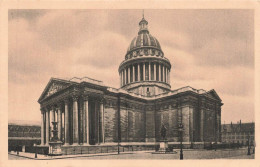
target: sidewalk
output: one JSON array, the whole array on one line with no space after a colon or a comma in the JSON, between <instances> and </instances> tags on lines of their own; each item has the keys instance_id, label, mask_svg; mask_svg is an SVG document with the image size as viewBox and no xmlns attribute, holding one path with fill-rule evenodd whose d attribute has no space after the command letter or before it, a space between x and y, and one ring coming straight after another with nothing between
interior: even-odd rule
<instances>
[{"instance_id":1,"label":"sidewalk","mask_svg":"<svg viewBox=\"0 0 260 167\"><path fill-rule=\"evenodd\" d=\"M116 152L110 153L86 154L67 155L55 156L49 156L45 155L37 154L37 158L35 158L35 154L31 153L19 152L18 156L16 152L12 152L8 154L10 155L19 157L23 157L28 159L39 160L45 160L66 159L179 159L180 150L178 149L173 150L178 152L176 153L178 154L153 154L154 151L151 150L147 151L120 152L120 155ZM209 150L203 150L195 149L197 150L185 149L184 152L184 159L254 159L255 155L253 154L248 156L247 153L247 149L243 148L239 149L233 149L235 150L228 149Z\"/></svg>"},{"instance_id":2,"label":"sidewalk","mask_svg":"<svg viewBox=\"0 0 260 167\"><path fill-rule=\"evenodd\" d=\"M89 154L83 154L69 155L53 156L44 155L40 154L37 154L37 158L35 158L35 154L33 153L21 152L20 151L18 156L17 153L17 152L12 151L8 153L8 154L20 157L29 158L27 159L42 160L46 160L63 159L74 158L83 157L87 157L100 156L115 155L119 154L117 152L111 153L105 153ZM133 154L136 152L120 152L120 154Z\"/></svg>"}]
</instances>

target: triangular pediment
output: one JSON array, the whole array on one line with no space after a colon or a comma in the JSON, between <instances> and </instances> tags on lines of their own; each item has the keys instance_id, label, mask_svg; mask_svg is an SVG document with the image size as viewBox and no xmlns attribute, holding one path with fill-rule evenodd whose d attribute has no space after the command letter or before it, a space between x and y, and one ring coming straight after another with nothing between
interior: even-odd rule
<instances>
[{"instance_id":1,"label":"triangular pediment","mask_svg":"<svg viewBox=\"0 0 260 167\"><path fill-rule=\"evenodd\" d=\"M207 95L214 99L221 101L222 101L220 97L218 95L214 89L213 89L209 91L208 90Z\"/></svg>"},{"instance_id":2,"label":"triangular pediment","mask_svg":"<svg viewBox=\"0 0 260 167\"><path fill-rule=\"evenodd\" d=\"M44 99L56 93L61 90L66 88L67 87L72 84L72 82L64 80L53 78L51 78L41 95L38 101L39 102Z\"/></svg>"}]
</instances>

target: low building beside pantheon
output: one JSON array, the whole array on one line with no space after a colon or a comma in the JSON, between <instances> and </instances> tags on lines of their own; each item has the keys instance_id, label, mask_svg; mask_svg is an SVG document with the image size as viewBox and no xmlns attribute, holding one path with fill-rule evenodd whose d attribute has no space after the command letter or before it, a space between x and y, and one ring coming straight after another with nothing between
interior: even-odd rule
<instances>
[{"instance_id":1,"label":"low building beside pantheon","mask_svg":"<svg viewBox=\"0 0 260 167\"><path fill-rule=\"evenodd\" d=\"M158 40L150 34L148 27L148 23L143 17L139 24L139 30L138 34L131 42L122 62L119 66L118 70L120 79L120 88L112 88L107 86L100 81L86 77L84 78L73 78L69 80L55 78L51 78L38 101L40 103L42 123L41 126L41 145L48 146L51 136L52 125L51 122L58 121L58 137L63 143L63 147L72 146L107 145L113 145L119 142L130 145L135 143L148 144L155 144L161 140L160 129L163 124L167 129L167 140L171 143L178 143L181 139L180 137L179 124L183 125L182 140L187 143L206 142L221 142L221 106L224 105L214 89L207 91L200 89L195 89L189 86L181 88L175 90L171 90L170 79L170 74L173 69L170 61L166 58Z\"/></svg>"}]
</instances>

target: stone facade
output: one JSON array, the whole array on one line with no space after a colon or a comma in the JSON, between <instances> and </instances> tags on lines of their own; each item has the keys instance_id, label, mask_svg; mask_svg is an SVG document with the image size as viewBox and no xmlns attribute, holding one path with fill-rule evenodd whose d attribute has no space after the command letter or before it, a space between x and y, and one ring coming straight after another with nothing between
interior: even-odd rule
<instances>
[{"instance_id":1,"label":"stone facade","mask_svg":"<svg viewBox=\"0 0 260 167\"><path fill-rule=\"evenodd\" d=\"M32 148L34 144L40 144L41 142L41 126L37 125L31 125L13 124L9 123L8 126L8 151L24 151L28 152L34 149Z\"/></svg>"},{"instance_id":2,"label":"stone facade","mask_svg":"<svg viewBox=\"0 0 260 167\"><path fill-rule=\"evenodd\" d=\"M148 27L148 22L143 18L139 24L140 28L137 36L132 41L128 49L124 60L119 67L120 84L121 88L117 89L106 86L100 81L86 77L82 78L74 78L67 80L55 78L51 78L38 101L41 106L42 119L41 140L42 145L48 145L52 137L50 132L53 128L51 122L58 122L58 138L66 145L83 145L114 144L118 142L127 143L133 143L137 142L148 143L154 143L161 140L160 131L161 126L164 125L167 129L167 138L169 142L180 142L180 135L178 127L181 123L184 127L183 132L183 142L212 142L221 141L221 107L223 104L215 90L206 91L201 89L197 90L188 86L175 90L171 90L170 81L170 76L171 64L164 54L157 39L149 34Z\"/></svg>"},{"instance_id":3,"label":"stone facade","mask_svg":"<svg viewBox=\"0 0 260 167\"><path fill-rule=\"evenodd\" d=\"M59 84L64 84L64 88L49 96L46 91L39 100L41 104L42 114L42 143L47 144L50 140L52 127L49 125L53 120L58 121L59 138L67 145L74 144L87 144L110 143L117 142L118 138L122 142L153 142L161 140L160 133L160 127L164 124L167 129L167 139L171 142L176 142L180 141L178 133L178 126L180 122L184 125L183 140L187 142L193 142L208 141L206 142L220 141L221 137L220 134L221 101L214 90L208 92L187 87L165 93L159 97L150 96L146 97L127 92L121 89L116 89L103 86L98 83L90 83L91 79L86 79L78 80L74 79L70 81L52 78L47 87L51 87L52 83Z\"/></svg>"},{"instance_id":4,"label":"stone facade","mask_svg":"<svg viewBox=\"0 0 260 167\"><path fill-rule=\"evenodd\" d=\"M224 143L239 143L243 145L248 145L248 140L250 143L250 145L254 145L255 143L255 123L241 123L241 119L240 122L239 122L235 124L231 122L230 124L223 124L221 125L222 141Z\"/></svg>"}]
</instances>

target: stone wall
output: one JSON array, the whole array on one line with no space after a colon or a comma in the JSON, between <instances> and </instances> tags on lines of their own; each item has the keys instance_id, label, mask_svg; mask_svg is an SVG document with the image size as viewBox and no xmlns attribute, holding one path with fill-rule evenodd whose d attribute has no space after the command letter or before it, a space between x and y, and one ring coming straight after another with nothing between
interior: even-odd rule
<instances>
[{"instance_id":1,"label":"stone wall","mask_svg":"<svg viewBox=\"0 0 260 167\"><path fill-rule=\"evenodd\" d=\"M153 111L146 111L145 115L146 121L145 120L146 125L145 123L146 131L146 142L154 142L155 140L155 115L154 117L155 112Z\"/></svg>"},{"instance_id":2,"label":"stone wall","mask_svg":"<svg viewBox=\"0 0 260 167\"><path fill-rule=\"evenodd\" d=\"M167 138L169 142L176 142L180 141L178 126L181 121L183 125L183 142L198 142L202 141L211 142L215 141L215 131L219 131L217 122L221 119L219 115L216 121L215 112L214 108L200 107L199 99L194 96L182 96L186 100L179 104L175 99L171 99L161 102L142 104L144 103L125 98L121 99L120 108L120 130L121 142L149 142L160 141L161 139L160 129L163 124L167 127ZM117 101L113 100L115 104L111 105L105 105L105 109L104 113L105 119L105 142L117 142L118 121L117 114L118 116ZM205 104L210 105L212 104L208 101L204 101ZM221 133L217 133L217 140Z\"/></svg>"},{"instance_id":3,"label":"stone wall","mask_svg":"<svg viewBox=\"0 0 260 167\"><path fill-rule=\"evenodd\" d=\"M204 118L205 116L204 121L205 121L204 126L204 141L209 142L214 142L215 140L215 114L214 110L206 109L208 110L204 110Z\"/></svg>"},{"instance_id":4,"label":"stone wall","mask_svg":"<svg viewBox=\"0 0 260 167\"><path fill-rule=\"evenodd\" d=\"M193 135L193 141L198 142L200 141L200 113L198 109L198 106L193 106L193 121L194 119L193 126L194 131L193 129L194 132Z\"/></svg>"},{"instance_id":5,"label":"stone wall","mask_svg":"<svg viewBox=\"0 0 260 167\"><path fill-rule=\"evenodd\" d=\"M128 121L129 119L128 126L128 131L129 129L128 136L128 140L129 142L133 142L134 141L134 137L136 126L134 120L135 122L135 112L130 110L129 112L128 110Z\"/></svg>"},{"instance_id":6,"label":"stone wall","mask_svg":"<svg viewBox=\"0 0 260 167\"><path fill-rule=\"evenodd\" d=\"M121 139L122 142L143 142L145 139L145 123L144 112L138 111L133 111L130 109L121 109L120 112Z\"/></svg>"},{"instance_id":7,"label":"stone wall","mask_svg":"<svg viewBox=\"0 0 260 167\"><path fill-rule=\"evenodd\" d=\"M183 107L182 110L182 116L183 132L183 141L185 142L189 142L190 140L190 110L189 106L185 106L187 107Z\"/></svg>"},{"instance_id":8,"label":"stone wall","mask_svg":"<svg viewBox=\"0 0 260 167\"><path fill-rule=\"evenodd\" d=\"M130 107L128 103L122 103L121 101L120 112L120 130L121 142L144 142L145 140L145 113L142 109L138 109ZM114 106L114 107L107 105L106 104L104 111L105 134L105 142L116 142L118 141L117 137L118 131L118 108Z\"/></svg>"},{"instance_id":9,"label":"stone wall","mask_svg":"<svg viewBox=\"0 0 260 167\"><path fill-rule=\"evenodd\" d=\"M118 119L117 114L117 108L107 107L105 107L104 110L104 118L105 138L105 142L117 142L117 117Z\"/></svg>"},{"instance_id":10,"label":"stone wall","mask_svg":"<svg viewBox=\"0 0 260 167\"><path fill-rule=\"evenodd\" d=\"M125 109L121 109L120 112L120 122L121 126L120 124L121 128L121 142L127 142L128 140L128 111Z\"/></svg>"}]
</instances>

